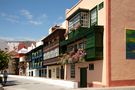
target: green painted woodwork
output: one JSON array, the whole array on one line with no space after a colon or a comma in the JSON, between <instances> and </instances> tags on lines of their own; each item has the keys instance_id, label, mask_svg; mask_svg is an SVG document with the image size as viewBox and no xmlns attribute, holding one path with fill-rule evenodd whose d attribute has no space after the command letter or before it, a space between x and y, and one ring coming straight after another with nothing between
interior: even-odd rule
<instances>
[{"instance_id":1,"label":"green painted woodwork","mask_svg":"<svg viewBox=\"0 0 135 90\"><path fill-rule=\"evenodd\" d=\"M66 51L65 47L70 44L74 43L79 40L86 38L86 44L85 48L86 46L85 50L87 54L86 57L86 61L101 59L103 58L103 26L93 26L90 28L85 28L81 27L76 30L75 30L70 33L69 33L68 37L69 35L68 39L61 42L60 41L60 46L61 50L63 54L64 51L62 51L63 50L65 49Z\"/></svg>"}]
</instances>

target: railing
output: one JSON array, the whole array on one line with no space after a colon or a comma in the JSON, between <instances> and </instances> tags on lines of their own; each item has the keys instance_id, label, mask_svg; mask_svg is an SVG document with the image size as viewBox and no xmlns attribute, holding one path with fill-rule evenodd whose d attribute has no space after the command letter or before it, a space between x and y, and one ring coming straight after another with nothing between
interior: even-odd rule
<instances>
[{"instance_id":1,"label":"railing","mask_svg":"<svg viewBox=\"0 0 135 90\"><path fill-rule=\"evenodd\" d=\"M43 65L55 64L59 61L59 57L55 57L53 58L49 58L51 59L44 60Z\"/></svg>"},{"instance_id":2,"label":"railing","mask_svg":"<svg viewBox=\"0 0 135 90\"><path fill-rule=\"evenodd\" d=\"M40 55L34 56L32 56L32 59L37 59L43 57L43 55L41 53Z\"/></svg>"},{"instance_id":3,"label":"railing","mask_svg":"<svg viewBox=\"0 0 135 90\"><path fill-rule=\"evenodd\" d=\"M54 42L45 47L45 49L49 48L56 45L56 44L59 45L59 40L58 40Z\"/></svg>"},{"instance_id":4,"label":"railing","mask_svg":"<svg viewBox=\"0 0 135 90\"><path fill-rule=\"evenodd\" d=\"M43 65L38 64L34 64L32 67L32 69L38 69L43 67Z\"/></svg>"}]
</instances>

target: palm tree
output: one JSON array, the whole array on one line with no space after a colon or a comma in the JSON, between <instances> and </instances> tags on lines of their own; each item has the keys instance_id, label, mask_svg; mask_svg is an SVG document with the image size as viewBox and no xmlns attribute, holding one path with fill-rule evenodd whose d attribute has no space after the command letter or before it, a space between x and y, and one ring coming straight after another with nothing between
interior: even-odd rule
<instances>
[{"instance_id":1,"label":"palm tree","mask_svg":"<svg viewBox=\"0 0 135 90\"><path fill-rule=\"evenodd\" d=\"M0 50L0 71L4 70L4 69L8 68L8 65L9 61L11 58L10 54L8 52Z\"/></svg>"}]
</instances>

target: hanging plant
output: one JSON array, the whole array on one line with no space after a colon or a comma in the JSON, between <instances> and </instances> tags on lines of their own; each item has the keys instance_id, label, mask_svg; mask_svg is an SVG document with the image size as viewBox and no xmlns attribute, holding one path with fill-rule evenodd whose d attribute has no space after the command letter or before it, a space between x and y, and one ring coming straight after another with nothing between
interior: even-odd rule
<instances>
[{"instance_id":1,"label":"hanging plant","mask_svg":"<svg viewBox=\"0 0 135 90\"><path fill-rule=\"evenodd\" d=\"M61 54L59 57L59 61L56 63L64 65L65 64L70 64L80 62L85 62L85 58L86 54L84 50L82 49L78 49L77 52L73 51L72 51L69 53Z\"/></svg>"},{"instance_id":2,"label":"hanging plant","mask_svg":"<svg viewBox=\"0 0 135 90\"><path fill-rule=\"evenodd\" d=\"M58 63L63 64L61 65L68 64L69 56L66 52L65 54L60 55Z\"/></svg>"}]
</instances>

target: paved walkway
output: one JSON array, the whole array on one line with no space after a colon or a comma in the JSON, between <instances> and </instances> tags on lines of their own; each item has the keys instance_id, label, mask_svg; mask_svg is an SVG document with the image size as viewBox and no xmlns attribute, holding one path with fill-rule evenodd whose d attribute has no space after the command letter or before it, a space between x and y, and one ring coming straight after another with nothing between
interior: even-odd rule
<instances>
[{"instance_id":1,"label":"paved walkway","mask_svg":"<svg viewBox=\"0 0 135 90\"><path fill-rule=\"evenodd\" d=\"M0 85L0 90L3 90L3 88L1 84Z\"/></svg>"},{"instance_id":2,"label":"paved walkway","mask_svg":"<svg viewBox=\"0 0 135 90\"><path fill-rule=\"evenodd\" d=\"M135 86L127 86L123 87L115 87L103 88L83 88L73 89L76 90L135 90Z\"/></svg>"},{"instance_id":3,"label":"paved walkway","mask_svg":"<svg viewBox=\"0 0 135 90\"><path fill-rule=\"evenodd\" d=\"M4 90L69 90L69 88L62 87L58 86L52 85L38 81L25 79L21 78L15 78L11 77L13 78L9 77L8 80L7 84L6 85L5 87L4 85Z\"/></svg>"},{"instance_id":4,"label":"paved walkway","mask_svg":"<svg viewBox=\"0 0 135 90\"><path fill-rule=\"evenodd\" d=\"M135 86L117 87L101 88L77 88L75 89L71 88L70 84L68 84L64 81L63 85L62 85L61 86L57 84L62 84L60 81L54 80L45 81L45 80L49 80L48 79L36 77L27 77L15 76L11 76L8 78L8 82L7 85L3 88L6 90L135 90ZM56 83L54 86L54 83L50 83L54 81ZM51 84L48 84L49 83ZM64 85L65 84L67 85Z\"/></svg>"}]
</instances>

